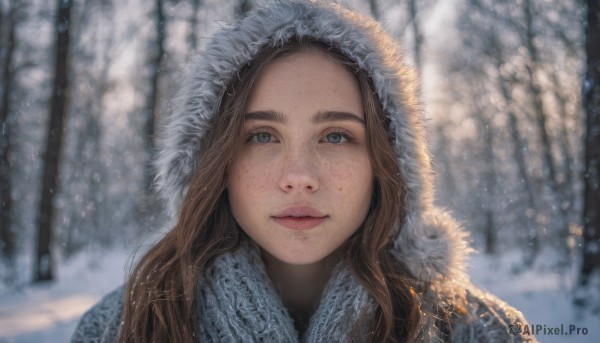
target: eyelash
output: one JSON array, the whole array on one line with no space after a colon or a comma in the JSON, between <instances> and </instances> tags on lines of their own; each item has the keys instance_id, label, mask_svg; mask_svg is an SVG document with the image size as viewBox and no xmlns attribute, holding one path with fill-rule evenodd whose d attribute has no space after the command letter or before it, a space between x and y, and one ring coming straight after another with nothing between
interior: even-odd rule
<instances>
[{"instance_id":1,"label":"eyelash","mask_svg":"<svg viewBox=\"0 0 600 343\"><path fill-rule=\"evenodd\" d=\"M255 140L258 135L261 134L270 134L273 138L275 135L270 128L266 127L260 127L250 131L247 136L246 142L248 143L265 144L269 144L267 143L260 143ZM271 140L269 143L273 143Z\"/></svg>"},{"instance_id":2,"label":"eyelash","mask_svg":"<svg viewBox=\"0 0 600 343\"><path fill-rule=\"evenodd\" d=\"M260 127L250 131L247 136L246 141L248 143L264 144L275 143L279 142L275 138L275 141L270 141L267 143L261 143L256 141L256 137L261 134L270 134L273 140L275 135L271 129L267 127ZM335 143L328 143L334 145L340 145L346 143L353 143L357 141L350 133L350 132L341 128L335 128L327 131L319 141L320 142L324 141L328 135L333 134L338 134L342 136L347 142Z\"/></svg>"},{"instance_id":3,"label":"eyelash","mask_svg":"<svg viewBox=\"0 0 600 343\"><path fill-rule=\"evenodd\" d=\"M331 144L338 145L346 143L353 143L356 141L349 131L339 128L335 128L325 134L323 139L325 139L328 135L333 134L337 134L341 135L345 140L346 138L346 142L340 143L329 143Z\"/></svg>"}]
</instances>

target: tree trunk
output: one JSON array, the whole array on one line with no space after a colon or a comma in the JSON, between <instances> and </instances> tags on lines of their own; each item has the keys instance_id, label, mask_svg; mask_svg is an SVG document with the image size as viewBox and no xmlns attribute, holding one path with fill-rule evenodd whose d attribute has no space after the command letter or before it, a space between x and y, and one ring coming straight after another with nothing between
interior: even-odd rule
<instances>
[{"instance_id":1,"label":"tree trunk","mask_svg":"<svg viewBox=\"0 0 600 343\"><path fill-rule=\"evenodd\" d=\"M508 117L508 127L513 143L513 154L517 162L518 178L525 190L526 200L527 207L533 211L533 213L538 213L538 208L534 190L531 181L527 172L527 157L523 151L527 144L519 132L517 115L511 107L512 100L509 87L501 74L501 69L502 61L496 58L495 65L497 73L498 87L505 103L506 113ZM528 265L532 264L539 250L540 245L537 225L532 219L528 217L527 228L527 236L526 240L528 246L531 250L526 259Z\"/></svg>"},{"instance_id":2,"label":"tree trunk","mask_svg":"<svg viewBox=\"0 0 600 343\"><path fill-rule=\"evenodd\" d=\"M485 218L485 254L492 255L497 252L497 229L494 218L494 196L497 190L496 163L494 152L494 137L492 123L488 118L481 115L476 117L479 122L480 128L484 142L484 150L483 152L486 168L484 168L485 196L482 207L483 207ZM484 111L479 110L478 113L484 113Z\"/></svg>"},{"instance_id":3,"label":"tree trunk","mask_svg":"<svg viewBox=\"0 0 600 343\"><path fill-rule=\"evenodd\" d=\"M192 52L195 52L197 48L198 38L198 14L201 4L201 0L191 0L192 8L189 21L190 21L190 32L187 38L189 47Z\"/></svg>"},{"instance_id":4,"label":"tree trunk","mask_svg":"<svg viewBox=\"0 0 600 343\"><path fill-rule=\"evenodd\" d=\"M51 103L51 109L46 149L44 157L42 188L38 226L37 249L35 264L35 282L53 280L53 264L51 251L53 210L53 198L57 191L59 164L59 159L64 131L63 124L67 106L69 86L68 78L69 68L69 37L71 21L72 0L57 0L57 16L55 25L56 39L54 80Z\"/></svg>"},{"instance_id":5,"label":"tree trunk","mask_svg":"<svg viewBox=\"0 0 600 343\"><path fill-rule=\"evenodd\" d=\"M419 21L417 17L417 0L409 0L409 11L411 20L411 24L413 31L414 37L413 46L414 60L415 64L415 68L420 76L422 70L422 66L421 47L423 43L423 34L422 34Z\"/></svg>"},{"instance_id":6,"label":"tree trunk","mask_svg":"<svg viewBox=\"0 0 600 343\"><path fill-rule=\"evenodd\" d=\"M579 221L579 213L573 210L577 199L574 185L574 181L577 177L574 173L573 151L571 147L570 136L568 129L568 118L567 101L566 97L561 94L560 83L556 71L552 71L550 77L553 86L553 90L561 120L559 124L557 141L560 152L562 156L562 173L557 174L557 186L560 194L556 195L559 200L560 211L562 218L562 224L557 234L557 248L561 250L564 256L569 256L574 247L565 244L570 234L570 223ZM569 259L562 259L565 265L569 264Z\"/></svg>"},{"instance_id":7,"label":"tree trunk","mask_svg":"<svg viewBox=\"0 0 600 343\"><path fill-rule=\"evenodd\" d=\"M380 18L380 16L377 4L377 0L369 0L369 3L372 16L377 20L381 19Z\"/></svg>"},{"instance_id":8,"label":"tree trunk","mask_svg":"<svg viewBox=\"0 0 600 343\"><path fill-rule=\"evenodd\" d=\"M146 121L145 126L146 154L145 183L145 187L147 199L150 198L152 182L153 182L153 171L152 164L155 147L154 145L155 127L155 121L158 116L159 92L162 62L164 54L164 49L166 22L163 6L163 0L156 0L155 4L156 34L155 51L150 61L152 70L151 79L151 87L148 100Z\"/></svg>"},{"instance_id":9,"label":"tree trunk","mask_svg":"<svg viewBox=\"0 0 600 343\"><path fill-rule=\"evenodd\" d=\"M246 14L248 11L252 9L252 4L251 6L250 0L236 0L234 6L234 16L237 18L243 18Z\"/></svg>"},{"instance_id":10,"label":"tree trunk","mask_svg":"<svg viewBox=\"0 0 600 343\"><path fill-rule=\"evenodd\" d=\"M11 110L11 93L14 87L14 70L13 61L15 46L16 6L15 1L10 1L8 10L6 14L2 13L2 19L6 18L6 22L0 24L6 24L7 33L6 39L1 36L3 48L3 55L1 80L3 85L0 106L0 228L1 256L5 257L8 261L12 261L16 249L15 244L15 233L12 226L12 198L11 163L10 158L12 126L12 119L9 115Z\"/></svg>"},{"instance_id":11,"label":"tree trunk","mask_svg":"<svg viewBox=\"0 0 600 343\"><path fill-rule=\"evenodd\" d=\"M567 124L569 114L567 108L567 98L561 92L561 84L558 79L557 72L553 71L550 76L550 79L553 85L554 98L556 99L560 116L562 119L559 130L559 146L563 160L562 166L564 171L562 176L559 180L560 187L563 199L569 204L564 208L567 210L572 207L574 202L573 181L575 177L573 174L573 151L569 137L568 126L568 122ZM569 214L569 220L573 219Z\"/></svg>"},{"instance_id":12,"label":"tree trunk","mask_svg":"<svg viewBox=\"0 0 600 343\"><path fill-rule=\"evenodd\" d=\"M435 134L438 141L439 151L436 159L438 163L441 163L442 175L447 192L453 197L457 194L462 198L461 190L458 186L457 178L455 176L455 171L450 162L452 154L449 149L451 143L445 128L446 124L438 120L435 126Z\"/></svg>"},{"instance_id":13,"label":"tree trunk","mask_svg":"<svg viewBox=\"0 0 600 343\"><path fill-rule=\"evenodd\" d=\"M534 43L535 38L535 34L533 26L534 13L531 0L525 0L523 10L525 21L525 45L529 54L530 60L526 65L528 77L528 82L527 86L531 94L535 115L535 120L538 127L544 163L548 172L547 177L550 188L552 190L554 203L559 213L555 216L556 220L560 221L560 227L559 236L567 237L568 233L568 215L567 208L563 206L563 203L568 200L562 191L561 187L557 178L557 174L552 152L551 138L548 131L547 124L547 114L544 110L544 102L542 98L542 91L538 79L538 71L541 63L538 50ZM567 245L560 245L564 247Z\"/></svg>"},{"instance_id":14,"label":"tree trunk","mask_svg":"<svg viewBox=\"0 0 600 343\"><path fill-rule=\"evenodd\" d=\"M488 208L485 212L485 255L492 255L496 254L497 248L496 250L497 240L497 234L495 225L492 211Z\"/></svg>"},{"instance_id":15,"label":"tree trunk","mask_svg":"<svg viewBox=\"0 0 600 343\"><path fill-rule=\"evenodd\" d=\"M600 272L600 19L600 0L588 0L588 19L586 49L587 53L587 71L583 84L583 100L587 116L585 146L585 192L583 222L584 227L583 242L583 260L580 283L585 286L594 271Z\"/></svg>"}]
</instances>

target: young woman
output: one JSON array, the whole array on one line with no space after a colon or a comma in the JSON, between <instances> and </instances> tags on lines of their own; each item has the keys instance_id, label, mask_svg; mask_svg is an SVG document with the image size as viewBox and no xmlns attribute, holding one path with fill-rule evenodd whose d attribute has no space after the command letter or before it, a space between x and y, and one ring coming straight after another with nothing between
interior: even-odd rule
<instances>
[{"instance_id":1,"label":"young woman","mask_svg":"<svg viewBox=\"0 0 600 343\"><path fill-rule=\"evenodd\" d=\"M535 341L533 337L519 335L519 326L527 323L518 311L470 284L463 265L469 250L465 233L448 214L433 207L432 174L415 83L395 42L373 20L329 3L302 1L277 1L254 11L241 20L215 34L189 70L163 136L158 164L158 185L176 222L170 232L140 259L124 287L114 291L82 317L72 342L350 342L486 342Z\"/></svg>"}]
</instances>

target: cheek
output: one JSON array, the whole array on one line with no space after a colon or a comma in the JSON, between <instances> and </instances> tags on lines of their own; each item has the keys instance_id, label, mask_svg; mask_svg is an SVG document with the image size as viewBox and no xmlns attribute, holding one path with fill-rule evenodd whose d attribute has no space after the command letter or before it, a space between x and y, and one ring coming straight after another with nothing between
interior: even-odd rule
<instances>
[{"instance_id":1,"label":"cheek","mask_svg":"<svg viewBox=\"0 0 600 343\"><path fill-rule=\"evenodd\" d=\"M272 161L266 161L262 159L242 158L234 164L231 171L228 188L230 202L232 206L243 207L247 208L260 199L257 195L265 193L269 187L269 181L273 181L273 165Z\"/></svg>"},{"instance_id":2,"label":"cheek","mask_svg":"<svg viewBox=\"0 0 600 343\"><path fill-rule=\"evenodd\" d=\"M325 178L330 185L330 189L338 194L343 198L349 197L352 199L363 200L364 196L370 199L372 191L373 175L370 162L368 156L362 156L362 154L352 155L345 157L339 155L338 158L329 160L325 169L326 174Z\"/></svg>"},{"instance_id":3,"label":"cheek","mask_svg":"<svg viewBox=\"0 0 600 343\"><path fill-rule=\"evenodd\" d=\"M253 213L250 209L256 194L256 189L260 186L258 182L259 180L255 175L252 168L244 163L237 162L233 167L231 171L229 182L227 190L228 194L229 204L232 214L236 221L242 228L246 226L247 222L253 218L248 214Z\"/></svg>"}]
</instances>

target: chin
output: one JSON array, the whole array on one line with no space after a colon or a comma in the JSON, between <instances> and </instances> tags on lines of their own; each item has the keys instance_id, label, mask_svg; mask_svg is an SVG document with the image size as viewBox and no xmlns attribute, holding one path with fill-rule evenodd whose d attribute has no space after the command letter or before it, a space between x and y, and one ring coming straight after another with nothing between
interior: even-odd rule
<instances>
[{"instance_id":1,"label":"chin","mask_svg":"<svg viewBox=\"0 0 600 343\"><path fill-rule=\"evenodd\" d=\"M290 265L294 265L298 266L314 264L319 262L330 256L333 251L329 252L300 251L294 251L294 249L290 249L285 251L267 251L271 256L282 262Z\"/></svg>"}]
</instances>

